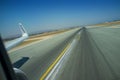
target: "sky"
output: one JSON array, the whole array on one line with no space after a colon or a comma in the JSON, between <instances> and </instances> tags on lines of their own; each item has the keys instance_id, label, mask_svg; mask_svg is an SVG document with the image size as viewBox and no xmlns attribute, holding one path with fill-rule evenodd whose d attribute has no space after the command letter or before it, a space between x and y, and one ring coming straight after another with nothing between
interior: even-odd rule
<instances>
[{"instance_id":1,"label":"sky","mask_svg":"<svg viewBox=\"0 0 120 80\"><path fill-rule=\"evenodd\" d=\"M65 28L87 25L105 22L109 21L116 20L120 19L120 0L0 0L0 14L1 12L0 19L0 33L3 38L9 37L13 35L20 34L19 26L18 23L22 23L28 32L29 33L44 31Z\"/></svg>"}]
</instances>

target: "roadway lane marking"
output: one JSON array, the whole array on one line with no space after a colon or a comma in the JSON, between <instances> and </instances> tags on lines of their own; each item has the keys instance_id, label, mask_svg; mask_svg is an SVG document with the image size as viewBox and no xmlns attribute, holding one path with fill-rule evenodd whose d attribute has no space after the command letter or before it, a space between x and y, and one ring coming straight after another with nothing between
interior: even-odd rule
<instances>
[{"instance_id":1,"label":"roadway lane marking","mask_svg":"<svg viewBox=\"0 0 120 80\"><path fill-rule=\"evenodd\" d=\"M61 58L69 47L70 47L70 42L60 54L57 58L50 66L42 76L40 79L40 80L44 80L48 74L53 68Z\"/></svg>"},{"instance_id":2,"label":"roadway lane marking","mask_svg":"<svg viewBox=\"0 0 120 80\"><path fill-rule=\"evenodd\" d=\"M49 67L45 72L40 79L41 80L47 80L46 77L49 78L50 74L49 76L49 72L51 75L51 72L55 71L53 70L60 61L61 59L62 61L62 58L67 54L65 53L71 51L69 50L76 41L75 38L72 42L67 45L57 58ZM79 32L78 34L79 36L81 32ZM68 48L69 48L69 49L68 50Z\"/></svg>"},{"instance_id":3,"label":"roadway lane marking","mask_svg":"<svg viewBox=\"0 0 120 80\"><path fill-rule=\"evenodd\" d=\"M68 48L64 54L60 59L49 73L44 80L55 80L57 75L60 70L63 64L64 66L65 63L68 59L70 55L70 53L75 46L77 41L77 39L74 39L71 44L69 48Z\"/></svg>"}]
</instances>

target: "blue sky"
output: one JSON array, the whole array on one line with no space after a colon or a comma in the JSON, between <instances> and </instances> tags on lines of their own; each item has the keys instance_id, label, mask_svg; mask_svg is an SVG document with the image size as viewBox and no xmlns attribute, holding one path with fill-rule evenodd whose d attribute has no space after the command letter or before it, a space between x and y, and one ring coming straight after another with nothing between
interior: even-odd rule
<instances>
[{"instance_id":1,"label":"blue sky","mask_svg":"<svg viewBox=\"0 0 120 80\"><path fill-rule=\"evenodd\" d=\"M18 23L21 22L27 30L29 33L39 31L50 30L64 28L75 26L86 25L99 23L113 20L120 19L120 0L1 0L0 4L1 12L2 13L0 16L1 17L0 22L0 32L2 36L3 37L7 37L21 33L20 32L18 27Z\"/></svg>"}]
</instances>

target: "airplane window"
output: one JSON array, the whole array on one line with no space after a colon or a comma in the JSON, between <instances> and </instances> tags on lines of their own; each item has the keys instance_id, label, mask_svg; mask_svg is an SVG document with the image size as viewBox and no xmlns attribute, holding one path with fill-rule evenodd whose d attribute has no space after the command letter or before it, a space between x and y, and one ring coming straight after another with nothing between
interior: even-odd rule
<instances>
[{"instance_id":1,"label":"airplane window","mask_svg":"<svg viewBox=\"0 0 120 80\"><path fill-rule=\"evenodd\" d=\"M5 74L1 65L1 62L0 65L0 76L1 74L0 80L7 80L4 74Z\"/></svg>"},{"instance_id":2,"label":"airplane window","mask_svg":"<svg viewBox=\"0 0 120 80\"><path fill-rule=\"evenodd\" d=\"M120 80L120 62L119 64L120 58L120 18L120 0L3 0L0 1L1 15L0 23L1 25L0 29L0 33L4 43L5 48L10 59L12 67L18 79L23 80L81 80ZM3 78L0 76L0 80L5 80L3 74ZM3 72L0 67L0 75Z\"/></svg>"}]
</instances>

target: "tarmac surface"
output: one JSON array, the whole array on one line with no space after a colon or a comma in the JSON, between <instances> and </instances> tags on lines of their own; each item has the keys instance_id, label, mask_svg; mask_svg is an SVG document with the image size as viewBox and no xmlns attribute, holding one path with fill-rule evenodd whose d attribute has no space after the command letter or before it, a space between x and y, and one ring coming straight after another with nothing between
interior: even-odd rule
<instances>
[{"instance_id":1,"label":"tarmac surface","mask_svg":"<svg viewBox=\"0 0 120 80\"><path fill-rule=\"evenodd\" d=\"M74 29L57 35L51 38L41 42L39 42L15 51L9 54L11 59L12 63L18 65L17 67L24 71L29 79L30 80L120 80L120 28L104 28L100 27L94 28L96 27L92 28L88 28ZM22 60L21 62L22 58L26 58L23 61ZM22 64L21 66L19 65Z\"/></svg>"},{"instance_id":2,"label":"tarmac surface","mask_svg":"<svg viewBox=\"0 0 120 80\"><path fill-rule=\"evenodd\" d=\"M9 53L10 58L14 67L20 68L23 72L24 71L29 79L30 80L39 80L40 78L43 74L48 68L51 64L59 55L66 46L73 38L73 37L75 34L79 29L77 28L78 29L74 29L60 34L56 35L53 37L46 40L35 43L20 49L13 52Z\"/></svg>"}]
</instances>

